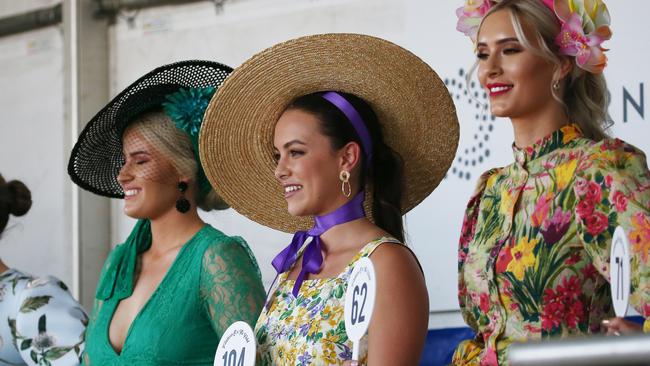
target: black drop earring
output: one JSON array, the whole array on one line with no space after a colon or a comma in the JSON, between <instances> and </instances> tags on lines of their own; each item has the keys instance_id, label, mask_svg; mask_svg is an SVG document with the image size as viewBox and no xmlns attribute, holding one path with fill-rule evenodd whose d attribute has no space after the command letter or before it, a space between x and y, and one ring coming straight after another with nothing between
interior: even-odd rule
<instances>
[{"instance_id":1,"label":"black drop earring","mask_svg":"<svg viewBox=\"0 0 650 366\"><path fill-rule=\"evenodd\" d=\"M181 193L181 194L180 198L176 201L176 205L175 206L177 210L178 211L182 213L187 213L189 210L191 206L189 201L185 198L185 192L188 188L188 184L186 182L182 181L178 183L178 189Z\"/></svg>"}]
</instances>

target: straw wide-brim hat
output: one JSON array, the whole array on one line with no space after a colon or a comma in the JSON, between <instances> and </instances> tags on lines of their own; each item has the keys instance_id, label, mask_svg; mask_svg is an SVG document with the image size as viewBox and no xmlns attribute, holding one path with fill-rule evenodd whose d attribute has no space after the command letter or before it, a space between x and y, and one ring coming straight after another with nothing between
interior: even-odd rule
<instances>
[{"instance_id":1,"label":"straw wide-brim hat","mask_svg":"<svg viewBox=\"0 0 650 366\"><path fill-rule=\"evenodd\" d=\"M411 52L386 40L361 34L323 34L299 38L275 45L255 55L233 71L213 97L206 111L200 135L199 150L205 173L218 194L238 212L263 225L286 232L308 229L313 225L313 217L293 217L288 213L283 188L274 176L273 137L275 124L288 105L298 97L315 92L332 90L355 94L368 102L378 116L386 143L401 155L404 161L405 190L402 197L402 212L406 213L427 197L444 177L455 155L459 138L459 127L454 104L445 85L431 67ZM369 206L366 198L366 211Z\"/></svg>"}]
</instances>

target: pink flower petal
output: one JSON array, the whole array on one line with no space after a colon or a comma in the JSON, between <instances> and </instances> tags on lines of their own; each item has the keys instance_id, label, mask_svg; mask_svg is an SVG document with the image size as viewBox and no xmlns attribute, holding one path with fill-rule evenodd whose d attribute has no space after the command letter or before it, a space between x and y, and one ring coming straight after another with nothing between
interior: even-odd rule
<instances>
[{"instance_id":1,"label":"pink flower petal","mask_svg":"<svg viewBox=\"0 0 650 366\"><path fill-rule=\"evenodd\" d=\"M578 66L583 67L588 61L591 56L591 54L590 49L580 49L577 54L576 57L576 61L578 65Z\"/></svg>"},{"instance_id":2,"label":"pink flower petal","mask_svg":"<svg viewBox=\"0 0 650 366\"><path fill-rule=\"evenodd\" d=\"M606 66L607 62L607 58L600 48L596 47L590 47L590 56L587 61L582 65L578 65L587 71L592 73L597 74L602 72Z\"/></svg>"}]
</instances>

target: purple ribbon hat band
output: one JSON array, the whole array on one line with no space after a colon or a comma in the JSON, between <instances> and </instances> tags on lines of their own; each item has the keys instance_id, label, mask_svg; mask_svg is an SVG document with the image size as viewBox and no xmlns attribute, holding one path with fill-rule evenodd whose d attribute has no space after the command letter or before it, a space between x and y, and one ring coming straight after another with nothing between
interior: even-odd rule
<instances>
[{"instance_id":1,"label":"purple ribbon hat band","mask_svg":"<svg viewBox=\"0 0 650 366\"><path fill-rule=\"evenodd\" d=\"M322 93L321 97L327 100L339 109L346 117L352 125L361 141L362 147L365 153L368 164L371 160L372 154L372 141L368 130L364 121L358 112L351 103L340 94L333 91Z\"/></svg>"}]
</instances>

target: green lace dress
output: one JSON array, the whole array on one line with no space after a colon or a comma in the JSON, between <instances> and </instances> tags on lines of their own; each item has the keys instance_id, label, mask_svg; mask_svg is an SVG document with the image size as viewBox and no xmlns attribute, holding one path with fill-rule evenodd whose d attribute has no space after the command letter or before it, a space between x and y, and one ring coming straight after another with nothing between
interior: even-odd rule
<instances>
[{"instance_id":1,"label":"green lace dress","mask_svg":"<svg viewBox=\"0 0 650 366\"><path fill-rule=\"evenodd\" d=\"M83 359L84 365L213 365L214 357L220 337L229 325L236 321L241 320L253 325L264 303L264 291L256 261L246 243L240 237L229 237L207 224L183 246L162 281L133 321L128 331L121 354L116 353L109 341L109 325L120 300L131 296L137 255L150 248L151 236L149 221L140 220L127 240L113 250L103 268L90 321L86 334L86 347Z\"/></svg>"}]
</instances>

